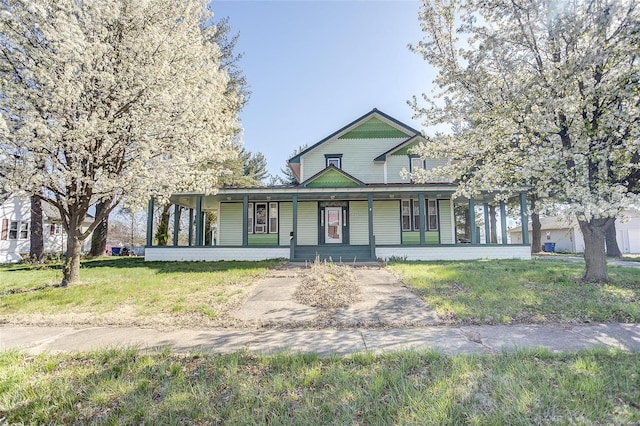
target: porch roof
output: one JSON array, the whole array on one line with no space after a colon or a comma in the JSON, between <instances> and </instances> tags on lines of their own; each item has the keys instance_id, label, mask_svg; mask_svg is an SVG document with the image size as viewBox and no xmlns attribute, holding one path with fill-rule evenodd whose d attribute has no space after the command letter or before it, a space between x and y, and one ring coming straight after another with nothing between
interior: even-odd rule
<instances>
[{"instance_id":1,"label":"porch roof","mask_svg":"<svg viewBox=\"0 0 640 426\"><path fill-rule=\"evenodd\" d=\"M294 195L298 195L298 201L323 200L337 199L342 200L366 200L370 193L374 200L385 200L407 198L417 198L419 193L430 194L438 198L451 198L456 189L456 184L413 184L379 184L354 187L342 187L338 188L328 187L275 186L265 187L243 187L221 188L214 194L192 193L180 193L172 195L170 199L172 203L191 208L195 207L197 197L201 196L208 201L242 201L246 195L252 200L291 201Z\"/></svg>"}]
</instances>

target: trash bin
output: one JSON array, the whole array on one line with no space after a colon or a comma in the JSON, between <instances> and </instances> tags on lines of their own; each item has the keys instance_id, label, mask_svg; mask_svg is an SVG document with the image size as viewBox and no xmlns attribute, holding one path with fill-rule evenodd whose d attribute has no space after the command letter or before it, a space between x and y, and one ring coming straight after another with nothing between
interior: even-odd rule
<instances>
[{"instance_id":1,"label":"trash bin","mask_svg":"<svg viewBox=\"0 0 640 426\"><path fill-rule=\"evenodd\" d=\"M112 246L111 251L112 256L119 256L121 252L121 248L119 247L113 247Z\"/></svg>"},{"instance_id":2,"label":"trash bin","mask_svg":"<svg viewBox=\"0 0 640 426\"><path fill-rule=\"evenodd\" d=\"M555 251L555 243L551 242L545 242L544 245L544 251L550 253Z\"/></svg>"}]
</instances>

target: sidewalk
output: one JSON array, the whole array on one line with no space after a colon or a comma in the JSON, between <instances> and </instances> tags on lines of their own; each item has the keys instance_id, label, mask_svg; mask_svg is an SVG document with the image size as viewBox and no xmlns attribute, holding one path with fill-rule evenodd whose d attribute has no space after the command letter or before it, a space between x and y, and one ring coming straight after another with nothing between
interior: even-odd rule
<instances>
[{"instance_id":1,"label":"sidewalk","mask_svg":"<svg viewBox=\"0 0 640 426\"><path fill-rule=\"evenodd\" d=\"M48 351L85 351L114 347L136 347L142 350L154 350L169 348L177 352L205 351L216 353L227 353L243 350L255 353L271 353L283 350L324 355L353 353L367 351L382 352L406 349L430 349L447 354L492 353L522 349L545 348L553 352L571 351L598 346L640 352L640 324L575 324L488 326L467 326L455 327L442 325L436 314L389 272L378 267L359 268L355 271L363 292L362 300L332 313L328 321L321 310L297 303L291 297L298 283L300 267L291 266L275 273L257 283L245 303L235 314L236 318L257 325L253 328L214 330L180 329L168 331L140 328L88 327L58 327L0 326L0 350L18 349L35 354Z\"/></svg>"},{"instance_id":2,"label":"sidewalk","mask_svg":"<svg viewBox=\"0 0 640 426\"><path fill-rule=\"evenodd\" d=\"M520 349L545 348L553 352L572 351L599 346L630 351L640 351L640 324L591 324L574 326L564 325L465 326L459 327L435 326L387 329L255 330L185 330L159 331L151 329L94 327L90 328L5 326L0 328L0 350L18 349L28 353L89 351L97 349L135 347L145 351L151 351L169 348L176 352L194 352L228 353L244 350L254 353L266 354L285 350L297 353L316 353L324 356L369 351L378 353L406 349L430 349L446 354L480 354L508 352Z\"/></svg>"}]
</instances>

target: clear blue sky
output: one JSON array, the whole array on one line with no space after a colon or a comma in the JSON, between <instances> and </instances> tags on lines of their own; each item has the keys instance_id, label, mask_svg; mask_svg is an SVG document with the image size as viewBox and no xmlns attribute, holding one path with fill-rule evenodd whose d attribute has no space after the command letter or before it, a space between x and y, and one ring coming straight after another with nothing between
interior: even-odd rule
<instances>
[{"instance_id":1,"label":"clear blue sky","mask_svg":"<svg viewBox=\"0 0 640 426\"><path fill-rule=\"evenodd\" d=\"M245 54L240 64L247 78L253 96L241 114L245 147L251 152L261 152L267 157L269 173L278 174L293 150L302 144L311 145L375 107L420 130L420 123L412 119L413 112L406 102L414 95L429 92L434 72L420 56L408 51L407 44L416 43L422 38L418 19L419 2L406 0L384 1L273 1L213 0L211 6L216 18L229 17L232 31L241 33L236 51Z\"/></svg>"}]
</instances>

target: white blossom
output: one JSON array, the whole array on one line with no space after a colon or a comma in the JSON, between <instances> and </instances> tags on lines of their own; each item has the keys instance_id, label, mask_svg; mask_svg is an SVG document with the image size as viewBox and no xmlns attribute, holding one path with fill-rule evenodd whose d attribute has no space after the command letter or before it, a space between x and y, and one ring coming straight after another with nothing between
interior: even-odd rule
<instances>
[{"instance_id":1,"label":"white blossom","mask_svg":"<svg viewBox=\"0 0 640 426\"><path fill-rule=\"evenodd\" d=\"M58 208L74 244L86 238L93 229L82 232L80 226L91 206L101 201L106 203L105 215L124 198L130 205L144 203L152 194L165 197L173 191L214 191L225 159L234 154L232 139L237 132L237 116L240 94L226 92L229 77L220 64L220 48L212 41L210 31L205 24L210 15L203 1L127 0L2 0L0 4L2 19L0 23L0 70L3 76L0 85L1 140L5 181L10 188L43 194L46 201Z\"/></svg>"}]
</instances>

